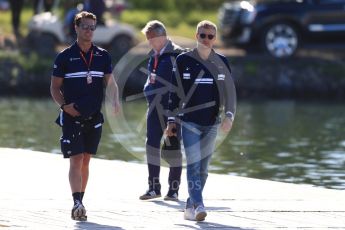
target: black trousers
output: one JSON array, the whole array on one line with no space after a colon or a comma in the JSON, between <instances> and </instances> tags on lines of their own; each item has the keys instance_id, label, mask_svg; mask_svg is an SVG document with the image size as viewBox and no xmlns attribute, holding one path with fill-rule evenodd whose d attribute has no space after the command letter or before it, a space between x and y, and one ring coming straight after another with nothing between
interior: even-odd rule
<instances>
[{"instance_id":1,"label":"black trousers","mask_svg":"<svg viewBox=\"0 0 345 230\"><path fill-rule=\"evenodd\" d=\"M159 176L160 174L160 165L161 155L160 150L161 146L161 142L166 124L167 120L161 113L161 118L156 109L152 111L148 111L147 118L147 130L146 149L146 153L148 165L148 169L149 175L148 179L149 189L160 193L161 187ZM178 160L177 158L178 163L174 163L174 165L170 165L169 177L168 180L169 186L169 190L172 191L178 192L181 178L182 168L182 155ZM179 140L180 138L180 131L178 131Z\"/></svg>"},{"instance_id":2,"label":"black trousers","mask_svg":"<svg viewBox=\"0 0 345 230\"><path fill-rule=\"evenodd\" d=\"M24 1L25 0L10 0L11 11L12 17L12 22L13 32L16 34L20 33L19 32L20 17Z\"/></svg>"},{"instance_id":3,"label":"black trousers","mask_svg":"<svg viewBox=\"0 0 345 230\"><path fill-rule=\"evenodd\" d=\"M54 0L43 0L43 2L44 12L48 12L51 11L52 8L54 4ZM39 6L40 0L34 0L33 8L34 10L34 14L38 14L40 12L38 10Z\"/></svg>"}]
</instances>

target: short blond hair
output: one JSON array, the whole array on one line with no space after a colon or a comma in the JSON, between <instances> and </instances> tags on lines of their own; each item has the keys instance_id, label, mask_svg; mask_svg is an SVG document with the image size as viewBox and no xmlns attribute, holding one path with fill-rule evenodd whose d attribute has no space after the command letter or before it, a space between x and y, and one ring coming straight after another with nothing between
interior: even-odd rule
<instances>
[{"instance_id":1,"label":"short blond hair","mask_svg":"<svg viewBox=\"0 0 345 230\"><path fill-rule=\"evenodd\" d=\"M141 32L146 35L150 33L154 33L157 37L160 36L166 36L166 29L163 23L157 20L153 20L148 22L147 23L143 29L142 28Z\"/></svg>"},{"instance_id":2,"label":"short blond hair","mask_svg":"<svg viewBox=\"0 0 345 230\"><path fill-rule=\"evenodd\" d=\"M196 32L199 33L199 31L201 28L210 29L214 29L215 31L216 32L217 32L217 28L216 24L208 20L204 20L200 22L197 25Z\"/></svg>"}]
</instances>

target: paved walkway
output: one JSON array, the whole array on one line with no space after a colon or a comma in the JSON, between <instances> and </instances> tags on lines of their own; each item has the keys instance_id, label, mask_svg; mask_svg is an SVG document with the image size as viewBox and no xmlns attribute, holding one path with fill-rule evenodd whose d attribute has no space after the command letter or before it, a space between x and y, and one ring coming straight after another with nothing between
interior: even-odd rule
<instances>
[{"instance_id":1,"label":"paved walkway","mask_svg":"<svg viewBox=\"0 0 345 230\"><path fill-rule=\"evenodd\" d=\"M158 199L151 201L141 201L137 198L146 190L146 180L147 176L146 165L97 159L91 159L91 172L88 188L84 200L88 213L88 222L77 222L70 220L70 211L72 204L68 180L68 161L63 159L61 155L51 154L26 150L8 149L0 149L0 229L119 229L237 229L341 229L345 229L345 191L333 190L233 176L210 174L204 193L208 215L205 222L187 221L183 219L183 208L187 197L185 175L183 175L182 187L180 193L180 202L167 202L162 199ZM163 168L162 173L162 193L166 193L167 168Z\"/></svg>"}]
</instances>

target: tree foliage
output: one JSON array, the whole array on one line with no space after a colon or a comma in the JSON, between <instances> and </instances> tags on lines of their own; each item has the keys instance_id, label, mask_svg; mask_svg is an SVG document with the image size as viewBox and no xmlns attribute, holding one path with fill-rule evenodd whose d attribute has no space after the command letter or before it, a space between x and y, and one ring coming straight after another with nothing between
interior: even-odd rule
<instances>
[{"instance_id":1,"label":"tree foliage","mask_svg":"<svg viewBox=\"0 0 345 230\"><path fill-rule=\"evenodd\" d=\"M128 0L128 1L133 8L138 9L160 10L167 11L173 10L177 10L181 12L187 12L193 10L217 10L224 1L225 0L163 0L165 1L159 0Z\"/></svg>"}]
</instances>

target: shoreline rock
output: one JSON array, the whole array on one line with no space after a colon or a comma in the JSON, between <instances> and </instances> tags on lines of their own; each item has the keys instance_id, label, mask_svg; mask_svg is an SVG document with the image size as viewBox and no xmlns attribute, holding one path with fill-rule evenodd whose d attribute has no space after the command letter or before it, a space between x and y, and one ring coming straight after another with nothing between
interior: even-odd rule
<instances>
[{"instance_id":1,"label":"shoreline rock","mask_svg":"<svg viewBox=\"0 0 345 230\"><path fill-rule=\"evenodd\" d=\"M231 65L239 99L255 98L266 99L294 99L313 100L317 99L334 100L345 100L345 59L340 58L331 60L318 57L296 57L289 59L279 60L263 55L249 55L241 57L228 57ZM55 57L43 57L37 53L29 52L25 54L9 52L4 52L0 57L0 95L5 96L31 96L33 97L50 96L49 89L50 85L51 67ZM142 88L145 81L138 81L137 79L145 79L145 76L136 76L139 74L144 74L140 71L133 71L130 77L131 81L126 82L126 89L122 91L128 95L134 94L142 92Z\"/></svg>"}]
</instances>

